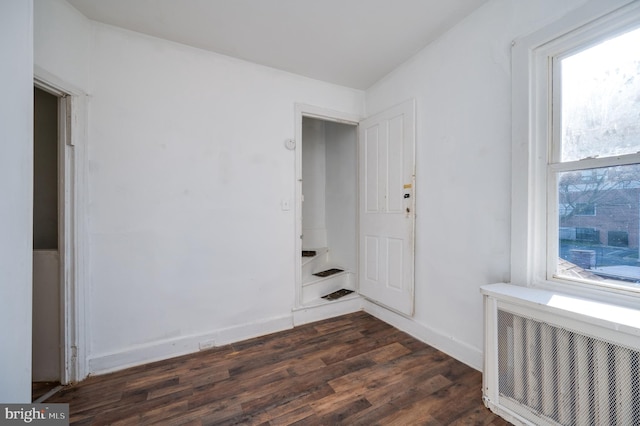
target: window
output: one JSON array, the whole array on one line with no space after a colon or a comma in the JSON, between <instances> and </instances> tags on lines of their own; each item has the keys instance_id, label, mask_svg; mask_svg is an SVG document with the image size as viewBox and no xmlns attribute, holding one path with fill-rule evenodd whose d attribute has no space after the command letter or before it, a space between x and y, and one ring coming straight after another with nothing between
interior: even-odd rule
<instances>
[{"instance_id":1,"label":"window","mask_svg":"<svg viewBox=\"0 0 640 426\"><path fill-rule=\"evenodd\" d=\"M522 279L528 284L584 286L640 295L640 47L640 4L618 1L618 10L580 10L538 33L515 42L513 86L514 186L512 279Z\"/></svg>"},{"instance_id":2,"label":"window","mask_svg":"<svg viewBox=\"0 0 640 426\"><path fill-rule=\"evenodd\" d=\"M608 245L615 247L628 247L629 243L629 237L628 232L624 231L608 231Z\"/></svg>"},{"instance_id":3,"label":"window","mask_svg":"<svg viewBox=\"0 0 640 426\"><path fill-rule=\"evenodd\" d=\"M632 29L609 37L595 44L590 40L564 53L552 57L552 89L551 112L554 132L550 141L550 157L547 165L549 180L555 183L555 194L549 194L548 208L553 209L557 203L557 225L548 233L552 238L555 231L558 240L557 257L576 265L576 253L592 252L595 261L585 267L595 281L637 284L640 280L640 246L636 237L628 250L620 250L619 241L602 240L600 236L611 235L612 229L624 229L637 237L640 218L640 55L640 29ZM561 277L574 276L567 269L567 263L556 263L555 270L551 270L553 276ZM576 227L576 237L574 241L562 239L560 228ZM601 214L596 216L596 201Z\"/></svg>"},{"instance_id":4,"label":"window","mask_svg":"<svg viewBox=\"0 0 640 426\"><path fill-rule=\"evenodd\" d=\"M562 186L561 182L558 189L559 193L559 205L561 222L575 216L596 216L596 204L589 202L590 203L572 202L569 198L570 195L578 195L569 193Z\"/></svg>"}]
</instances>

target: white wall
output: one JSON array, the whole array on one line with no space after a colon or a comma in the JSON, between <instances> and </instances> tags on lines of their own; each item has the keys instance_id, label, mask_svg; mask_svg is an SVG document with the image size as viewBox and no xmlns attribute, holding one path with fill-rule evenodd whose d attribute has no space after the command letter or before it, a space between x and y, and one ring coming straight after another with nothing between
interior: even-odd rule
<instances>
[{"instance_id":1,"label":"white wall","mask_svg":"<svg viewBox=\"0 0 640 426\"><path fill-rule=\"evenodd\" d=\"M88 299L81 319L87 322L89 372L103 371L199 349L199 343L221 343L290 326L294 294L294 210L282 211L281 201L294 202L294 153L283 148L283 140L294 136L294 103L299 102L360 115L364 109L364 92L332 85L91 22L62 0L36 0L34 13L35 67L37 74L54 83L89 95L88 171L80 170L89 186L87 222L89 244L82 252L86 281L79 282Z\"/></svg>"},{"instance_id":2,"label":"white wall","mask_svg":"<svg viewBox=\"0 0 640 426\"><path fill-rule=\"evenodd\" d=\"M327 242L330 249L330 256L333 265L342 267L357 272L357 226L356 222L357 212L357 135L356 126L333 122L325 122L326 146L326 210Z\"/></svg>"},{"instance_id":3,"label":"white wall","mask_svg":"<svg viewBox=\"0 0 640 426\"><path fill-rule=\"evenodd\" d=\"M34 63L36 67L36 72L46 77L51 77L56 83L61 82L64 86L86 91L89 73L90 27L90 22L74 8L63 0L35 0L33 16L34 24Z\"/></svg>"},{"instance_id":4,"label":"white wall","mask_svg":"<svg viewBox=\"0 0 640 426\"><path fill-rule=\"evenodd\" d=\"M302 247L311 249L327 247L326 200L326 147L325 122L317 119L302 117L302 140L300 144L302 168L302 192L304 199L302 206Z\"/></svg>"},{"instance_id":5,"label":"white wall","mask_svg":"<svg viewBox=\"0 0 640 426\"><path fill-rule=\"evenodd\" d=\"M294 152L284 148L283 140L294 137L295 103L299 102L353 114L363 113L364 92L331 85L188 47L95 23L92 36L89 120L91 278L91 328L90 370L101 371L197 349L199 343L214 340L216 344L291 326L291 312L294 296L294 267L295 218L293 209L286 211L281 208L282 199L293 203L295 183Z\"/></svg>"},{"instance_id":6,"label":"white wall","mask_svg":"<svg viewBox=\"0 0 640 426\"><path fill-rule=\"evenodd\" d=\"M478 287L493 282L508 282L510 277L510 230L511 98L510 47L512 39L531 32L582 4L584 0L492 0L367 91L367 114L372 114L412 97L417 99L416 268L416 311L413 323L399 321L442 349L478 369L482 368L483 334L482 301Z\"/></svg>"},{"instance_id":7,"label":"white wall","mask_svg":"<svg viewBox=\"0 0 640 426\"><path fill-rule=\"evenodd\" d=\"M0 213L0 298L1 303L0 316L2 348L0 352L0 403L27 403L31 401L31 328L32 208L33 96L32 15L33 5L31 0L5 0L0 3L0 53L3 59L0 68L0 78L3 90L3 101L0 105Z\"/></svg>"}]
</instances>

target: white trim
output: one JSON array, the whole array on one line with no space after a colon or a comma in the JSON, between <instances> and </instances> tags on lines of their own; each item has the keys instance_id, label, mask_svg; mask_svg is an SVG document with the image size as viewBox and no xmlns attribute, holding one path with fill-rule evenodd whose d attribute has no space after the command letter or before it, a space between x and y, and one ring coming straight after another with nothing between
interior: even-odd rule
<instances>
[{"instance_id":1,"label":"white trim","mask_svg":"<svg viewBox=\"0 0 640 426\"><path fill-rule=\"evenodd\" d=\"M495 334L486 332L489 330L493 330L497 329L498 320L497 311L496 300L492 298L483 297L484 301L483 305L484 307L484 357L483 372L498 371L499 362L498 359L498 342ZM488 407L488 402L492 400L497 401L499 396L498 393L498 384L495 375L483 374L483 400Z\"/></svg>"},{"instance_id":2,"label":"white trim","mask_svg":"<svg viewBox=\"0 0 640 426\"><path fill-rule=\"evenodd\" d=\"M555 272L547 269L552 263L547 245L548 229L558 219L547 208L547 198L552 181L549 177L547 164L550 157L548 142L552 134L552 119L549 104L552 94L550 83L553 70L549 59L566 51L573 45L599 41L604 35L621 32L637 24L640 13L640 2L627 0L613 0L606 2L591 0L578 9L533 34L513 41L512 54L512 175L511 282L520 285L547 288L627 305L638 304L637 293L628 288L606 288L602 286L559 279L547 279ZM589 165L607 164L611 159L587 160ZM635 155L625 156L624 161L631 160Z\"/></svg>"},{"instance_id":3,"label":"white trim","mask_svg":"<svg viewBox=\"0 0 640 426\"><path fill-rule=\"evenodd\" d=\"M59 269L60 303L60 335L61 339L60 350L60 383L65 384L70 383L75 367L76 359L73 355L73 340L71 331L74 327L72 310L74 303L69 297L74 284L72 271L75 263L73 236L74 231L73 220L73 208L74 200L71 194L74 188L73 175L75 173L73 148L70 144L72 132L70 122L68 118L71 110L72 101L68 95L58 96L57 112L58 116L58 199L59 229L58 233Z\"/></svg>"},{"instance_id":4,"label":"white trim","mask_svg":"<svg viewBox=\"0 0 640 426\"><path fill-rule=\"evenodd\" d=\"M640 312L637 308L629 308L579 297L533 288L528 288L502 283L481 286L481 294L515 306L519 306L523 309L535 310L537 314L528 316L559 326L569 326L564 323L555 323L549 316L561 316L568 321L572 321L582 324L587 322L607 331L593 336L605 340L609 337L607 333L619 332L633 336L640 337ZM635 339L633 347L638 347L638 341Z\"/></svg>"},{"instance_id":5,"label":"white trim","mask_svg":"<svg viewBox=\"0 0 640 426\"><path fill-rule=\"evenodd\" d=\"M139 365L197 352L206 348L217 347L244 340L290 329L293 327L292 316L286 315L253 323L249 323L208 332L195 334L157 341L148 344L136 345L117 351L94 355L89 358L88 363L91 374L103 374ZM212 341L215 346L209 346Z\"/></svg>"},{"instance_id":6,"label":"white trim","mask_svg":"<svg viewBox=\"0 0 640 426\"><path fill-rule=\"evenodd\" d=\"M364 311L427 344L432 346L478 371L482 371L483 365L483 353L482 349L474 347L464 342L457 340L454 336L446 335L441 331L420 323L411 318L405 316L394 312L365 298L364 303Z\"/></svg>"},{"instance_id":7,"label":"white trim","mask_svg":"<svg viewBox=\"0 0 640 426\"><path fill-rule=\"evenodd\" d=\"M309 323L323 320L363 310L363 305L364 299L360 295L346 299L341 299L312 306L306 306L294 308L293 313L293 320L294 326L297 326Z\"/></svg>"},{"instance_id":8,"label":"white trim","mask_svg":"<svg viewBox=\"0 0 640 426\"><path fill-rule=\"evenodd\" d=\"M315 118L326 121L331 121L345 124L358 125L363 118L357 115L320 107L302 103L295 103L296 117L301 116Z\"/></svg>"},{"instance_id":9,"label":"white trim","mask_svg":"<svg viewBox=\"0 0 640 426\"><path fill-rule=\"evenodd\" d=\"M589 169L611 167L609 166L630 165L640 163L640 154L636 153L631 154L599 158L592 158L575 161L550 164L549 167L554 173Z\"/></svg>"},{"instance_id":10,"label":"white trim","mask_svg":"<svg viewBox=\"0 0 640 426\"><path fill-rule=\"evenodd\" d=\"M59 188L60 229L61 297L61 360L62 364L60 381L64 384L81 380L87 376L87 331L85 314L86 298L86 238L86 187L87 183L86 164L86 138L87 112L86 95L74 86L68 85L47 72L36 66L34 70L34 85L58 97L59 125L59 168L61 172Z\"/></svg>"},{"instance_id":11,"label":"white trim","mask_svg":"<svg viewBox=\"0 0 640 426\"><path fill-rule=\"evenodd\" d=\"M84 96L86 95L84 91L72 84L67 83L38 65L34 65L34 83L40 88L50 93L59 97L67 95Z\"/></svg>"}]
</instances>

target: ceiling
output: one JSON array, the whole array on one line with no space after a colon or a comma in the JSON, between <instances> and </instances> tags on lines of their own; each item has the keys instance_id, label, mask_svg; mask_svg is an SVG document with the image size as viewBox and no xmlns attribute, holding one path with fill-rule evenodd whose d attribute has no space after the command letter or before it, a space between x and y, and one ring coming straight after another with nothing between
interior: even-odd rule
<instances>
[{"instance_id":1,"label":"ceiling","mask_svg":"<svg viewBox=\"0 0 640 426\"><path fill-rule=\"evenodd\" d=\"M230 56L320 80L358 89L366 89L380 79L488 0L66 0L89 19Z\"/></svg>"}]
</instances>

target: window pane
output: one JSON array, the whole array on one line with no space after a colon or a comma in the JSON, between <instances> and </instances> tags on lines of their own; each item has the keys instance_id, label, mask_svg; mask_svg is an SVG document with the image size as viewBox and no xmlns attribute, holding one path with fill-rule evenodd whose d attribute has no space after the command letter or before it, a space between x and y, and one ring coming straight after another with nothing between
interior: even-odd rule
<instances>
[{"instance_id":1,"label":"window pane","mask_svg":"<svg viewBox=\"0 0 640 426\"><path fill-rule=\"evenodd\" d=\"M640 28L565 58L561 62L562 135L561 146L561 161L572 161L590 157L606 157L639 152L640 148Z\"/></svg>"},{"instance_id":2,"label":"window pane","mask_svg":"<svg viewBox=\"0 0 640 426\"><path fill-rule=\"evenodd\" d=\"M559 235L559 261L558 275L627 284L637 286L640 281L639 245L640 201L640 165L628 165L560 173L558 177Z\"/></svg>"}]
</instances>

